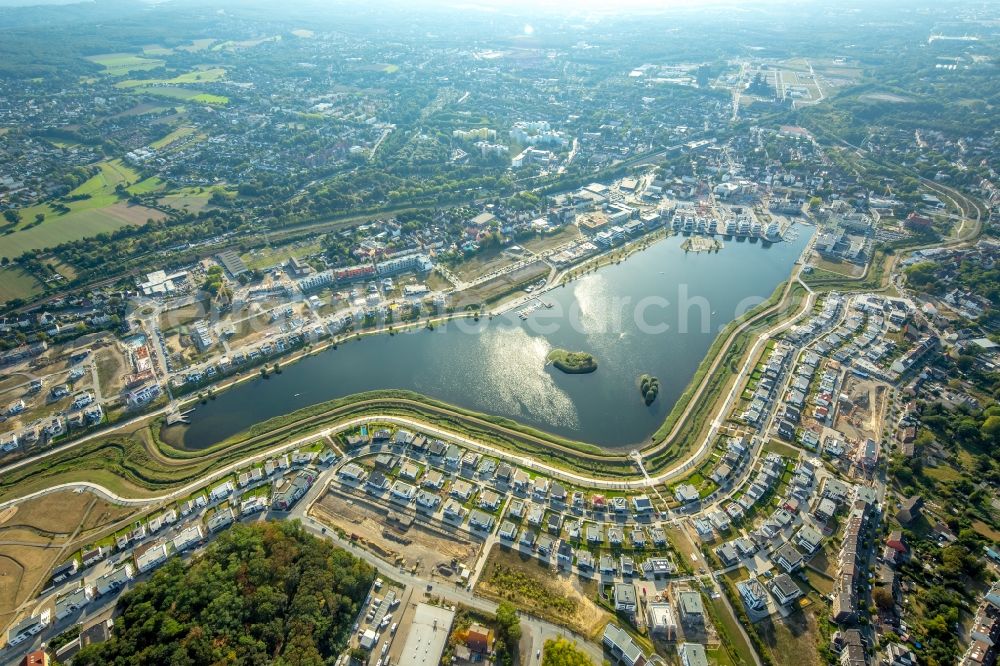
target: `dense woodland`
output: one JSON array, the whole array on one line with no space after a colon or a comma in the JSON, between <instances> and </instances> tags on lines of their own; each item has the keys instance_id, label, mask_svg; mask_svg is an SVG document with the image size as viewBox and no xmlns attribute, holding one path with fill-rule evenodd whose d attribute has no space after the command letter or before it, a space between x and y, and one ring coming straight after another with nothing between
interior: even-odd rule
<instances>
[{"instance_id":1,"label":"dense woodland","mask_svg":"<svg viewBox=\"0 0 1000 666\"><path fill-rule=\"evenodd\" d=\"M140 584L121 598L114 636L109 642L87 646L73 661L82 666L161 664L184 665L207 664L315 666L333 663L346 646L352 623L374 578L373 568L329 543L307 534L298 522L273 522L254 525L235 525L224 533L191 565L174 557L147 582Z\"/></svg>"}]
</instances>

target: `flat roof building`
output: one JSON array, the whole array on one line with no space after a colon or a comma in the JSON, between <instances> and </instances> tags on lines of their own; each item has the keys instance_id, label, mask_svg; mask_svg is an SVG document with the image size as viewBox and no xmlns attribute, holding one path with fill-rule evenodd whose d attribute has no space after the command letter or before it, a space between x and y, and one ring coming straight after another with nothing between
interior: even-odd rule
<instances>
[{"instance_id":1,"label":"flat roof building","mask_svg":"<svg viewBox=\"0 0 1000 666\"><path fill-rule=\"evenodd\" d=\"M709 664L704 646L696 643L682 643L678 648L678 653L680 657L681 664L684 666L707 666Z\"/></svg>"},{"instance_id":2,"label":"flat roof building","mask_svg":"<svg viewBox=\"0 0 1000 666\"><path fill-rule=\"evenodd\" d=\"M614 623L609 623L605 628L602 641L604 645L614 657L616 661L627 666L642 666L647 662L647 657L626 631Z\"/></svg>"},{"instance_id":3,"label":"flat roof building","mask_svg":"<svg viewBox=\"0 0 1000 666\"><path fill-rule=\"evenodd\" d=\"M403 649L401 654L406 655L406 663L414 666L437 666L440 662L451 628L455 615L454 611L420 602L416 608Z\"/></svg>"}]
</instances>

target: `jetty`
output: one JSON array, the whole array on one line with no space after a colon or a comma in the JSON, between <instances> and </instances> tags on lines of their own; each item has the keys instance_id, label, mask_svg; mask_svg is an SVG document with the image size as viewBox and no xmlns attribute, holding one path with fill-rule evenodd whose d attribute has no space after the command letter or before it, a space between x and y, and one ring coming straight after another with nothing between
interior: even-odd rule
<instances>
[{"instance_id":1,"label":"jetty","mask_svg":"<svg viewBox=\"0 0 1000 666\"><path fill-rule=\"evenodd\" d=\"M190 424L189 415L195 410L193 408L182 411L178 408L173 408L166 414L165 423L166 426L170 426L178 424Z\"/></svg>"}]
</instances>

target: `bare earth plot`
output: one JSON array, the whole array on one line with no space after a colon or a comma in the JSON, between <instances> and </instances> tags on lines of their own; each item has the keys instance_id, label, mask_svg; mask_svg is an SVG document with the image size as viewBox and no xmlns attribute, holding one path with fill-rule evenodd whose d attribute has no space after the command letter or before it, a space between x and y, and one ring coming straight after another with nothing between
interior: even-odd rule
<instances>
[{"instance_id":1,"label":"bare earth plot","mask_svg":"<svg viewBox=\"0 0 1000 666\"><path fill-rule=\"evenodd\" d=\"M498 601L508 601L533 614L566 626L583 635L595 638L612 617L592 600L597 592L596 583L565 574L555 575L549 567L533 557L521 554L498 544L491 550L485 563L476 588L478 593Z\"/></svg>"},{"instance_id":2,"label":"bare earth plot","mask_svg":"<svg viewBox=\"0 0 1000 666\"><path fill-rule=\"evenodd\" d=\"M4 524L4 528L20 525L55 534L70 534L80 525L87 513L88 507L95 498L91 493L80 493L67 490L51 493L20 504L17 513Z\"/></svg>"},{"instance_id":3,"label":"bare earth plot","mask_svg":"<svg viewBox=\"0 0 1000 666\"><path fill-rule=\"evenodd\" d=\"M52 568L68 557L71 536L80 530L79 544L84 532L99 530L130 515L134 510L112 505L86 492L58 491L25 502L17 506L17 511L6 511L0 517L3 521L0 525L0 627L13 620L16 610L46 582Z\"/></svg>"},{"instance_id":4,"label":"bare earth plot","mask_svg":"<svg viewBox=\"0 0 1000 666\"><path fill-rule=\"evenodd\" d=\"M418 572L438 572L447 577L452 573L440 568L449 566L452 559L471 567L480 549L480 544L471 542L461 533L443 525L438 529L416 522L407 530L400 532L387 526L386 511L379 505L371 505L363 497L345 495L332 489L311 507L310 513L320 521L356 537L370 549L389 561L403 559L407 568L418 565Z\"/></svg>"},{"instance_id":5,"label":"bare earth plot","mask_svg":"<svg viewBox=\"0 0 1000 666\"><path fill-rule=\"evenodd\" d=\"M463 262L455 267L454 272L460 279L470 281L486 274L514 263L515 258L506 252L498 249L485 251Z\"/></svg>"},{"instance_id":6,"label":"bare earth plot","mask_svg":"<svg viewBox=\"0 0 1000 666\"><path fill-rule=\"evenodd\" d=\"M545 276L550 272L548 265L540 261L509 273L505 274L476 286L458 293L452 305L458 309L470 304L490 303L498 298Z\"/></svg>"},{"instance_id":7,"label":"bare earth plot","mask_svg":"<svg viewBox=\"0 0 1000 666\"><path fill-rule=\"evenodd\" d=\"M785 666L816 666L822 662L817 647L822 639L815 614L807 609L795 612L783 619L773 616L759 622L756 626L759 634L771 653L775 663Z\"/></svg>"}]
</instances>

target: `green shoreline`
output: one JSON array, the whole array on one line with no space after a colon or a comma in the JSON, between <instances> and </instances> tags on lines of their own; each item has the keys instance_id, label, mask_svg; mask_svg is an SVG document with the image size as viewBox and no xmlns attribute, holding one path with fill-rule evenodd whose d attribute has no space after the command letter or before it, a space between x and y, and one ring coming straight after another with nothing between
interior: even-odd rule
<instances>
[{"instance_id":1,"label":"green shoreline","mask_svg":"<svg viewBox=\"0 0 1000 666\"><path fill-rule=\"evenodd\" d=\"M13 470L0 481L0 500L56 483L91 480L115 489L119 476L128 484L119 495L151 494L192 481L219 466L229 464L350 418L400 415L440 426L508 452L531 456L565 470L624 478L639 478L638 471L624 449L608 451L589 443L567 439L503 418L460 408L411 391L388 390L357 394L319 404L264 421L243 432L200 450L181 449L160 439L163 417L153 416L130 432L112 433ZM786 282L779 285L769 299L724 328L716 338L687 387L645 447L639 444L648 473L659 473L691 450L708 424L707 413L715 404L753 339L765 327L797 310L804 287ZM673 437L668 437L697 395L698 401ZM731 344L726 344L735 329L748 321L760 319L734 337ZM710 376L706 376L721 353L727 354ZM792 308L776 307L789 296ZM253 379L245 376L229 386ZM306 350L299 358L321 350ZM228 387L217 387L216 394ZM198 400L192 395L187 402Z\"/></svg>"}]
</instances>

